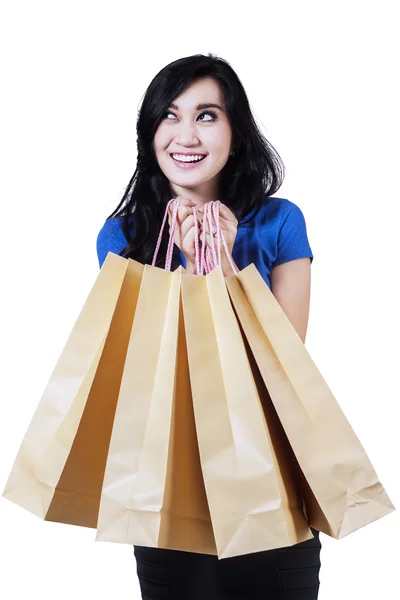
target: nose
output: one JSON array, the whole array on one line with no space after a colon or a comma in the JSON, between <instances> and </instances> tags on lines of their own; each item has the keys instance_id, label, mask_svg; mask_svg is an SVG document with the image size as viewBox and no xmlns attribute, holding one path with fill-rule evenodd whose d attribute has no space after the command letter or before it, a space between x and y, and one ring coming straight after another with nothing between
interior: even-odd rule
<instances>
[{"instance_id":1,"label":"nose","mask_svg":"<svg viewBox=\"0 0 400 600\"><path fill-rule=\"evenodd\" d=\"M198 145L199 139L196 132L196 128L194 122L182 122L178 125L178 131L176 131L175 140L179 145L183 146L187 146Z\"/></svg>"}]
</instances>

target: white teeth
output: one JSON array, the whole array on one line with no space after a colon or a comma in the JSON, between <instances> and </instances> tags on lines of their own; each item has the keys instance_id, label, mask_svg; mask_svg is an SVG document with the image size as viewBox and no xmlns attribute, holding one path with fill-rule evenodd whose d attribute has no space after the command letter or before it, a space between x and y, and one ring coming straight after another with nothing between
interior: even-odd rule
<instances>
[{"instance_id":1,"label":"white teeth","mask_svg":"<svg viewBox=\"0 0 400 600\"><path fill-rule=\"evenodd\" d=\"M198 161L204 158L206 156L204 155L194 155L188 156L177 154L172 154L172 157L176 160L182 162L193 162Z\"/></svg>"}]
</instances>

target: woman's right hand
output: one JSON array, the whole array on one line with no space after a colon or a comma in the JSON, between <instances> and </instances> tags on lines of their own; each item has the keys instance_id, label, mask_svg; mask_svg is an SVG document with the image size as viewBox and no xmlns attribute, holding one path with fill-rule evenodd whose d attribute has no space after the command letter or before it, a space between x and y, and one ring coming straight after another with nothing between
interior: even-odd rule
<instances>
[{"instance_id":1,"label":"woman's right hand","mask_svg":"<svg viewBox=\"0 0 400 600\"><path fill-rule=\"evenodd\" d=\"M195 263L195 231L193 211L192 208L196 206L196 204L190 200L185 199L180 196L181 200L181 203L177 213L176 227L175 228L174 243L177 245L184 255L186 260L186 271L192 274ZM171 232L173 205L170 205L168 213L168 220Z\"/></svg>"}]
</instances>

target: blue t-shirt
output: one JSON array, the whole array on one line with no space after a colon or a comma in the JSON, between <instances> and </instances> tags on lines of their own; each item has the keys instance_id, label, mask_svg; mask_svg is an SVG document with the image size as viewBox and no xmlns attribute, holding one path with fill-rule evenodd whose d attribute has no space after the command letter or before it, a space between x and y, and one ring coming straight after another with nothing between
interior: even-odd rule
<instances>
[{"instance_id":1,"label":"blue t-shirt","mask_svg":"<svg viewBox=\"0 0 400 600\"><path fill-rule=\"evenodd\" d=\"M240 270L253 263L271 290L270 274L273 267L295 259L309 257L313 262L313 255L308 239L305 218L300 208L290 200L271 196L266 198L257 216L248 222L250 215L239 225L232 255L235 262ZM122 217L115 217L106 221L99 233L97 240L97 251L100 268L108 253L120 254L127 245L127 241L122 230ZM181 264L184 268L186 264L184 256L180 251Z\"/></svg>"}]
</instances>

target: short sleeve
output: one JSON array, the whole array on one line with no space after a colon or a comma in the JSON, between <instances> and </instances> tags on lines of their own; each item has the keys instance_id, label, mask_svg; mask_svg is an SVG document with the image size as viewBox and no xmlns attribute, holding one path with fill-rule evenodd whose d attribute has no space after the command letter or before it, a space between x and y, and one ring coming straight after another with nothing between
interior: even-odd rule
<instances>
[{"instance_id":1,"label":"short sleeve","mask_svg":"<svg viewBox=\"0 0 400 600\"><path fill-rule=\"evenodd\" d=\"M306 224L304 216L300 208L294 203L287 200L286 207L286 213L284 217L278 234L277 243L277 255L272 267L279 265L292 260L309 257L313 262L313 254L309 243Z\"/></svg>"},{"instance_id":2,"label":"short sleeve","mask_svg":"<svg viewBox=\"0 0 400 600\"><path fill-rule=\"evenodd\" d=\"M122 230L122 219L117 217L107 220L98 234L96 245L99 264L100 268L101 268L109 252L112 252L119 255L124 250L127 245L127 241Z\"/></svg>"}]
</instances>

